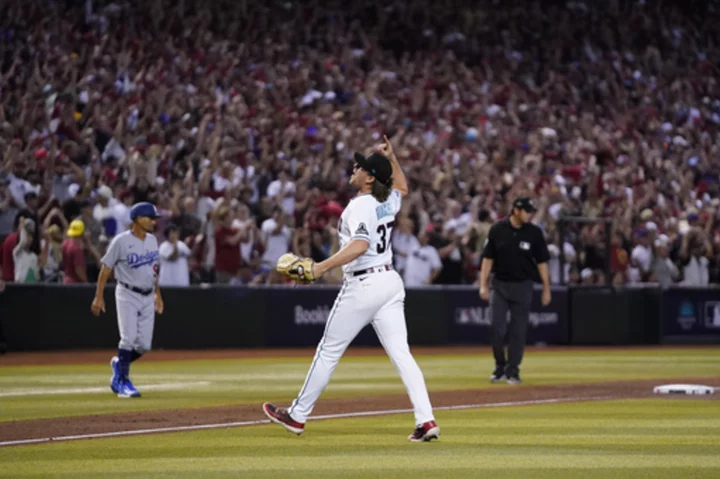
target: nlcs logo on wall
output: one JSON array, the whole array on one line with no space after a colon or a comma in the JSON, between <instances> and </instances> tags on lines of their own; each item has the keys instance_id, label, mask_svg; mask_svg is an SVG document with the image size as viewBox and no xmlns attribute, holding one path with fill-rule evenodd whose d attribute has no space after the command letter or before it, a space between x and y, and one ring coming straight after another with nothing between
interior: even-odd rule
<instances>
[{"instance_id":1,"label":"nlcs logo on wall","mask_svg":"<svg viewBox=\"0 0 720 479\"><path fill-rule=\"evenodd\" d=\"M705 326L708 328L716 328L720 329L720 302L716 301L709 301L705 303Z\"/></svg>"},{"instance_id":2,"label":"nlcs logo on wall","mask_svg":"<svg viewBox=\"0 0 720 479\"><path fill-rule=\"evenodd\" d=\"M688 301L685 301L681 303L677 320L678 324L685 330L689 330L693 328L693 327L697 321L695 313L695 309L692 302Z\"/></svg>"},{"instance_id":3,"label":"nlcs logo on wall","mask_svg":"<svg viewBox=\"0 0 720 479\"><path fill-rule=\"evenodd\" d=\"M485 307L468 307L466 308L456 308L455 313L455 320L457 324L464 324L483 325L487 326L491 325L491 319L489 314L489 308Z\"/></svg>"},{"instance_id":4,"label":"nlcs logo on wall","mask_svg":"<svg viewBox=\"0 0 720 479\"><path fill-rule=\"evenodd\" d=\"M470 325L478 325L491 326L492 320L489 307L470 307L466 308L455 308L455 321L457 324ZM555 312L530 312L528 320L530 326L536 328L542 325L554 325L559 323L559 315ZM509 322L512 315L508 311L506 318Z\"/></svg>"}]
</instances>

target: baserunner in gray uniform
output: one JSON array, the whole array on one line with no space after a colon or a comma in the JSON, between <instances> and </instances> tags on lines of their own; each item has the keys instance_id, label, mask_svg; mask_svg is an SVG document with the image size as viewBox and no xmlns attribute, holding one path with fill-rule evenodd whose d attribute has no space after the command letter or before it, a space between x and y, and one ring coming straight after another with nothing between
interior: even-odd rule
<instances>
[{"instance_id":1,"label":"baserunner in gray uniform","mask_svg":"<svg viewBox=\"0 0 720 479\"><path fill-rule=\"evenodd\" d=\"M112 240L105 255L102 259L102 268L98 278L96 294L91 307L92 312L97 316L106 310L103 293L108 279L114 270L117 283L115 294L120 339L117 356L112 358L111 365L113 373L110 387L121 398L140 397L139 393L132 383L129 376L130 363L138 359L151 349L154 325L155 312L162 314L164 306L157 281L159 273L159 254L157 238L151 233L155 228L155 219L158 215L155 206L144 201L133 206L130 211L130 216L133 222L131 230L120 233Z\"/></svg>"}]
</instances>

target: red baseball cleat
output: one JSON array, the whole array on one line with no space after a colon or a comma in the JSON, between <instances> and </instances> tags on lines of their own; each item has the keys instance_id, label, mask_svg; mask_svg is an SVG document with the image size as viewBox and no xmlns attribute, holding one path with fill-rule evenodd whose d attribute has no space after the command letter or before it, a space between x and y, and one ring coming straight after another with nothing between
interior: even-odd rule
<instances>
[{"instance_id":1,"label":"red baseball cleat","mask_svg":"<svg viewBox=\"0 0 720 479\"><path fill-rule=\"evenodd\" d=\"M414 431L408 438L411 442L428 442L434 439L438 439L440 433L440 429L434 420L425 423L416 427Z\"/></svg>"},{"instance_id":2,"label":"red baseball cleat","mask_svg":"<svg viewBox=\"0 0 720 479\"><path fill-rule=\"evenodd\" d=\"M263 405L263 410L265 414L271 421L284 427L289 431L299 435L304 431L304 424L295 421L288 413L287 409L278 407L270 403L266 402Z\"/></svg>"}]
</instances>

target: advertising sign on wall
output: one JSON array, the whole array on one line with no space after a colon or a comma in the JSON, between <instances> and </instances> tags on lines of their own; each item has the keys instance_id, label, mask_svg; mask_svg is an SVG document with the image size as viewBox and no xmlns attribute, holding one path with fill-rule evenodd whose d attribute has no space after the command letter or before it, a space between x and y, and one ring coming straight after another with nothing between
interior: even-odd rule
<instances>
[{"instance_id":1,"label":"advertising sign on wall","mask_svg":"<svg viewBox=\"0 0 720 479\"><path fill-rule=\"evenodd\" d=\"M665 338L689 337L713 339L720 336L720 289L673 288L664 291L662 299L663 333Z\"/></svg>"}]
</instances>

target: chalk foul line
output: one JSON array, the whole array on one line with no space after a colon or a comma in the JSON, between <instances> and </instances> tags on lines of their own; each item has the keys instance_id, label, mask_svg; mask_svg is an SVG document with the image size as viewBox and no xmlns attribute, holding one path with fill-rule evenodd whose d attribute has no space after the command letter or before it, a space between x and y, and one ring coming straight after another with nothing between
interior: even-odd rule
<instances>
[{"instance_id":1,"label":"chalk foul line","mask_svg":"<svg viewBox=\"0 0 720 479\"><path fill-rule=\"evenodd\" d=\"M133 430L77 435L72 435L0 442L0 447L86 439L93 439L171 432L179 432L238 427L270 424L269 419L223 423L167 427ZM572 397L547 399L459 405L438 407L432 408L436 411L444 411L504 407L537 405L584 401L599 401L617 399L619 398L614 396L596 396L592 397ZM387 415L413 413L413 409L394 409L390 410L367 411L321 415L308 418L312 421L317 420L341 419Z\"/></svg>"}]
</instances>

